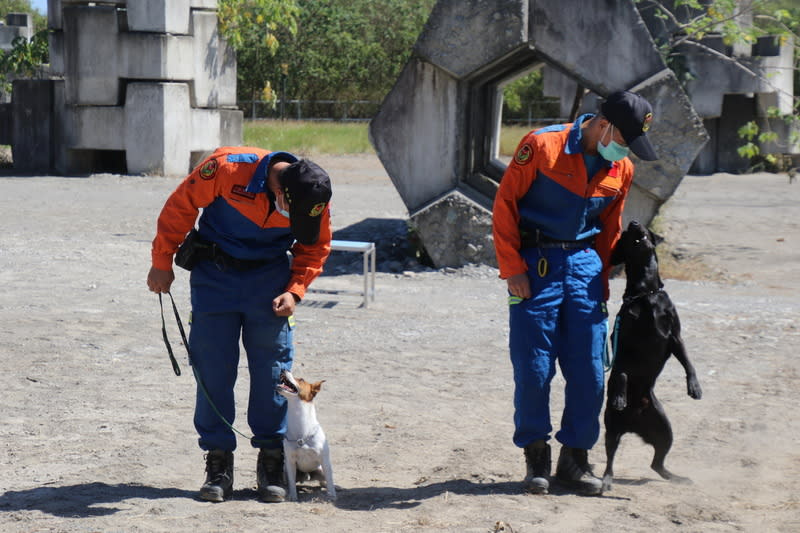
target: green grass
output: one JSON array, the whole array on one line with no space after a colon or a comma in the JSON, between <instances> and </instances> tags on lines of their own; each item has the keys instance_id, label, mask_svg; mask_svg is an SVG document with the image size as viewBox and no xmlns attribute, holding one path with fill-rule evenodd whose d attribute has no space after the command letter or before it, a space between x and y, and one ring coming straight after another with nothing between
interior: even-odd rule
<instances>
[{"instance_id":1,"label":"green grass","mask_svg":"<svg viewBox=\"0 0 800 533\"><path fill-rule=\"evenodd\" d=\"M513 156L518 145L524 136L528 134L532 130L540 128L547 124L533 124L532 126L504 125L502 126L500 139L500 155Z\"/></svg>"},{"instance_id":2,"label":"green grass","mask_svg":"<svg viewBox=\"0 0 800 533\"><path fill-rule=\"evenodd\" d=\"M289 151L301 155L324 154L352 154L375 153L368 139L368 122L326 122L314 121L246 120L243 127L244 145L255 146L271 150ZM512 156L519 142L531 129L526 126L504 126L501 131L501 140L500 151L501 155Z\"/></svg>"},{"instance_id":3,"label":"green grass","mask_svg":"<svg viewBox=\"0 0 800 533\"><path fill-rule=\"evenodd\" d=\"M289 151L299 155L320 154L350 154L375 153L368 139L368 122L334 122L257 120L255 121L245 121L243 129L244 144L277 151Z\"/></svg>"}]
</instances>

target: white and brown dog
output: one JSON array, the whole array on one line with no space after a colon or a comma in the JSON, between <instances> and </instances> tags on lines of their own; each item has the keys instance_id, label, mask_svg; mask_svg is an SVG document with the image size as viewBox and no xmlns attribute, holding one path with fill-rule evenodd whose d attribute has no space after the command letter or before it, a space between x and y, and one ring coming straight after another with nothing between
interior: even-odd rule
<instances>
[{"instance_id":1,"label":"white and brown dog","mask_svg":"<svg viewBox=\"0 0 800 533\"><path fill-rule=\"evenodd\" d=\"M336 500L336 493L333 478L329 447L325 434L317 419L313 400L320 390L323 382L309 383L301 378L295 379L289 371L282 371L280 382L276 390L288 400L287 429L283 442L285 458L284 462L288 488L288 500L297 501L297 473L307 473L311 479L316 479L327 489L330 500Z\"/></svg>"}]
</instances>

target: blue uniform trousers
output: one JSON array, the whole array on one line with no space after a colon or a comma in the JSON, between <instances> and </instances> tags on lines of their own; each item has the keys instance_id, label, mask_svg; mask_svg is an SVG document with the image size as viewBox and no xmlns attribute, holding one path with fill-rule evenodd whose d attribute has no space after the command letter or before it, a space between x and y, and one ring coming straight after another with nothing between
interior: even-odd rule
<instances>
[{"instance_id":1,"label":"blue uniform trousers","mask_svg":"<svg viewBox=\"0 0 800 533\"><path fill-rule=\"evenodd\" d=\"M202 384L197 389L194 423L199 436L199 446L205 450L220 449L232 452L236 447L236 437L232 429L218 416L213 407L232 425L235 419L234 385L237 379L240 339L247 355L250 383L247 417L249 426L253 434L252 445L256 447L279 448L286 428L286 400L275 391L282 369L291 370L293 358L292 328L287 317L277 317L272 310L272 300L283 292L289 278L289 261L282 258L273 263L250 271L222 270L209 261L198 264L191 272L192 321L189 339L191 362ZM206 392L214 405L209 404Z\"/></svg>"},{"instance_id":2,"label":"blue uniform trousers","mask_svg":"<svg viewBox=\"0 0 800 533\"><path fill-rule=\"evenodd\" d=\"M599 437L599 417L603 402L604 382L604 358L606 346L607 317L601 273L602 262L594 249L529 248L520 251L528 265L532 295L531 299L510 298L510 351L515 383L514 406L515 431L513 441L520 448L540 439L548 440L552 431L550 416L550 383L555 374L556 360L566 381L565 406L556 439L565 446L590 450ZM543 276L538 275L537 266L541 256L547 260L548 272Z\"/></svg>"}]
</instances>

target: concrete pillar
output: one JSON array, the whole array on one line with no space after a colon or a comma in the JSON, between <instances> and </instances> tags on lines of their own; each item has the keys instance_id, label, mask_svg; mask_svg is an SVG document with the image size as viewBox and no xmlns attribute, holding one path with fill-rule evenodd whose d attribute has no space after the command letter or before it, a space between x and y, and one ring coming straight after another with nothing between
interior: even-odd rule
<instances>
[{"instance_id":1,"label":"concrete pillar","mask_svg":"<svg viewBox=\"0 0 800 533\"><path fill-rule=\"evenodd\" d=\"M127 17L129 30L135 32L148 32L178 34L189 34L190 0L170 0L166 2L162 0L138 0L127 3Z\"/></svg>"},{"instance_id":2,"label":"concrete pillar","mask_svg":"<svg viewBox=\"0 0 800 533\"><path fill-rule=\"evenodd\" d=\"M118 56L118 23L116 7L111 6L70 6L63 9L64 59L67 103L71 105L105 105L110 106L119 104Z\"/></svg>"},{"instance_id":3,"label":"concrete pillar","mask_svg":"<svg viewBox=\"0 0 800 533\"><path fill-rule=\"evenodd\" d=\"M134 174L150 173L172 175L185 174L189 166L190 152L187 132L190 131L189 104L189 90L187 85L182 83L130 83L127 88L126 93L124 130L126 135L126 157L128 172Z\"/></svg>"}]
</instances>

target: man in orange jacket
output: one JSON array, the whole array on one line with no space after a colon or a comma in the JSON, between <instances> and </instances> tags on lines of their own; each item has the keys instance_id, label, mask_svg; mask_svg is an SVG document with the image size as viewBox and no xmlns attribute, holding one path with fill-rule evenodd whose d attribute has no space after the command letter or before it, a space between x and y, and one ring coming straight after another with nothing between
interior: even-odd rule
<instances>
[{"instance_id":1,"label":"man in orange jacket","mask_svg":"<svg viewBox=\"0 0 800 533\"><path fill-rule=\"evenodd\" d=\"M549 440L552 432L549 407L550 385L557 360L566 382L565 405L556 439L562 444L555 477L582 494L599 494L603 483L591 473L587 454L599 437L599 416L603 402L605 350L606 346L609 257L621 231L621 218L625 200L633 179L633 163L626 157L629 150L645 161L658 158L646 135L653 117L651 105L637 94L621 90L610 95L596 115L582 115L572 124L556 125L533 131L523 138L502 179L494 201L493 214L494 240L501 278L506 279L509 293L510 331L509 343L515 383L514 444L524 449L527 464L526 489L537 494L548 492L551 463Z\"/></svg>"},{"instance_id":2,"label":"man in orange jacket","mask_svg":"<svg viewBox=\"0 0 800 533\"><path fill-rule=\"evenodd\" d=\"M290 370L293 359L292 329L295 304L303 298L310 283L319 275L330 252L331 231L330 214L331 183L327 174L318 165L285 152L273 152L251 147L221 147L194 169L168 198L159 217L152 249L152 265L146 281L151 292L168 293L174 278L171 261L190 270L192 313L189 341L190 361L198 377L194 422L201 449L206 450L206 480L199 492L202 499L221 502L233 493L233 454L237 441L231 426L235 418L234 387L237 376L240 336L247 355L251 383L248 408L248 423L253 433L252 446L260 448L257 466L258 495L265 501L282 501L285 497L282 439L286 429L286 400L275 392L282 370Z\"/></svg>"}]
</instances>

